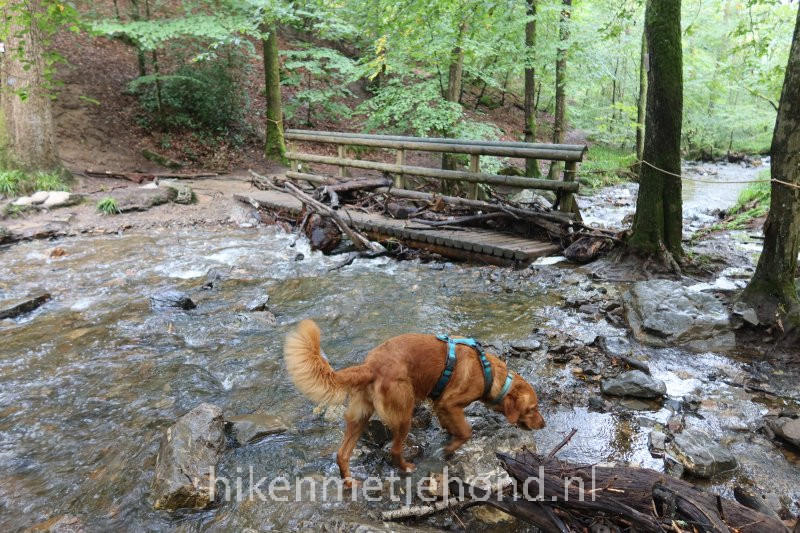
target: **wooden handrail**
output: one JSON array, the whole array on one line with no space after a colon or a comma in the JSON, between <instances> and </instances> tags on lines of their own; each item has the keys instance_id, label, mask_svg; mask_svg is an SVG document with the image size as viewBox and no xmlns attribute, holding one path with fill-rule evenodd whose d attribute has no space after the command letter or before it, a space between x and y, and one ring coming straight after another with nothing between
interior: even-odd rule
<instances>
[{"instance_id":1,"label":"wooden handrail","mask_svg":"<svg viewBox=\"0 0 800 533\"><path fill-rule=\"evenodd\" d=\"M397 174L405 174L473 183L482 183L520 188L526 188L552 190L562 190L568 192L577 192L579 187L577 182L571 181L560 181L513 176L508 176L476 172L459 171L385 163L293 152L289 152L285 155L290 160L374 170Z\"/></svg>"},{"instance_id":2,"label":"wooden handrail","mask_svg":"<svg viewBox=\"0 0 800 533\"><path fill-rule=\"evenodd\" d=\"M312 134L295 130L288 130L285 134L287 140L294 141L305 141L329 143L341 145L352 145L382 148L479 155L541 159L559 161L581 161L584 153L584 146L580 150L553 148L532 148L503 145L499 146L483 144L476 142L459 140L458 143L424 140L425 141L384 139L380 136L343 136L337 133Z\"/></svg>"},{"instance_id":3,"label":"wooden handrail","mask_svg":"<svg viewBox=\"0 0 800 533\"><path fill-rule=\"evenodd\" d=\"M368 139L379 139L397 141L418 142L446 144L476 145L498 147L507 147L567 151L586 152L588 148L586 145L570 144L530 143L525 142L505 141L472 140L430 137L422 137L387 135L366 134L346 132L327 132L312 130L289 129L285 132L287 139L293 139L297 136L304 136L295 140L312 140L307 136L322 137Z\"/></svg>"}]
</instances>

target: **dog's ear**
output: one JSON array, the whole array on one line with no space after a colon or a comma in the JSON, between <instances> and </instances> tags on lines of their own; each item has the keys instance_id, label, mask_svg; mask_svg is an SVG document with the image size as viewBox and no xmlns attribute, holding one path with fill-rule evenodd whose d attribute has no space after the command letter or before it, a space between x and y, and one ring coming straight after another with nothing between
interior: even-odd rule
<instances>
[{"instance_id":1,"label":"dog's ear","mask_svg":"<svg viewBox=\"0 0 800 533\"><path fill-rule=\"evenodd\" d=\"M518 407L515 398L509 394L504 398L503 403L503 412L507 419L509 423L513 425L517 424L521 412Z\"/></svg>"}]
</instances>

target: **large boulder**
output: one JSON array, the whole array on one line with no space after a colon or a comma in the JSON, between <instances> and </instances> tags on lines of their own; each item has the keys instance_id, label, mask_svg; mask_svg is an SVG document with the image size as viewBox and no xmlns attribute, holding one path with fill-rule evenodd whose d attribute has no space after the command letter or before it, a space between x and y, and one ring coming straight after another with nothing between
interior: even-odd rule
<instances>
[{"instance_id":1,"label":"large boulder","mask_svg":"<svg viewBox=\"0 0 800 533\"><path fill-rule=\"evenodd\" d=\"M227 425L233 437L239 445L244 445L256 442L269 435L283 433L288 430L287 426L277 417L261 412L232 416L227 419Z\"/></svg>"},{"instance_id":2,"label":"large boulder","mask_svg":"<svg viewBox=\"0 0 800 533\"><path fill-rule=\"evenodd\" d=\"M637 283L622 296L627 319L635 337L640 341L652 345L661 347L681 345L695 351L727 351L735 347L735 338L727 311L720 301L712 295L691 290L676 282L665 280L651 280Z\"/></svg>"},{"instance_id":3,"label":"large boulder","mask_svg":"<svg viewBox=\"0 0 800 533\"><path fill-rule=\"evenodd\" d=\"M666 393L666 386L664 382L650 376L639 370L632 370L623 373L616 377L603 380L601 387L603 393L614 396L628 396L640 398L662 398Z\"/></svg>"},{"instance_id":4,"label":"large boulder","mask_svg":"<svg viewBox=\"0 0 800 533\"><path fill-rule=\"evenodd\" d=\"M731 452L716 442L704 432L696 429L687 429L673 437L669 450L672 454L686 469L690 473L698 477L710 479L720 474L734 470L737 465L737 461Z\"/></svg>"},{"instance_id":5,"label":"large boulder","mask_svg":"<svg viewBox=\"0 0 800 533\"><path fill-rule=\"evenodd\" d=\"M341 231L338 227L330 218L322 217L318 214L313 214L309 219L305 231L306 235L309 239L312 250L320 250L325 254L329 254L341 243L342 237Z\"/></svg>"},{"instance_id":6,"label":"large boulder","mask_svg":"<svg viewBox=\"0 0 800 533\"><path fill-rule=\"evenodd\" d=\"M767 425L772 432L777 436L788 443L800 449L800 418L794 419L786 417L781 417L774 420L767 421Z\"/></svg>"},{"instance_id":7,"label":"large boulder","mask_svg":"<svg viewBox=\"0 0 800 533\"><path fill-rule=\"evenodd\" d=\"M169 187L157 187L145 186L120 189L113 191L110 196L116 200L118 209L122 212L142 210L146 210L152 207L174 201L177 198L178 192L175 188Z\"/></svg>"},{"instance_id":8,"label":"large boulder","mask_svg":"<svg viewBox=\"0 0 800 533\"><path fill-rule=\"evenodd\" d=\"M202 403L180 418L172 427L168 428L162 439L157 459L155 478L153 486L154 507L161 510L194 509L204 509L212 503L211 470L216 467L219 457L225 446L225 424L222 411L219 407L206 403Z\"/></svg>"}]
</instances>

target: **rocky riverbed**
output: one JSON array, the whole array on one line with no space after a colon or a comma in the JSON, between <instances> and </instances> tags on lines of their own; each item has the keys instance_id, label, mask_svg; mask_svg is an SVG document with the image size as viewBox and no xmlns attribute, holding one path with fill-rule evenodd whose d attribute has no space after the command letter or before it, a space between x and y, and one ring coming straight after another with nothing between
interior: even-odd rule
<instances>
[{"instance_id":1,"label":"rocky riverbed","mask_svg":"<svg viewBox=\"0 0 800 533\"><path fill-rule=\"evenodd\" d=\"M299 319L315 318L323 330L323 349L337 368L359 362L370 348L401 331L465 333L483 340L537 387L548 428L532 433L507 426L503 418L476 404L467 411L476 436L446 463L432 455L446 437L426 406L417 411L407 449L418 470L411 480L447 469L460 477L499 473L495 453L525 446L548 452L574 427L579 430L560 456L578 462L640 465L685 477L729 498L737 486L748 488L785 519L800 512L800 460L797 444L799 366L765 360L761 352L731 345L747 312L733 312L725 298L752 270L753 243L746 233L735 239L709 238L697 246L702 250L727 250L734 264L720 265L709 278L644 284L596 279L591 270L548 260L519 271L436 262L359 259L340 269L344 259L310 251L307 241L273 226L256 226L257 217L237 215L238 224L213 228L152 225L102 235L20 243L0 252L0 310L37 293L50 295L35 308L0 322L4 342L0 367L0 530L17 531L39 524L45 529L222 531L317 528L323 521L330 530L380 529L407 530L403 525L383 525L379 511L400 506L385 494L376 501L330 501L306 492L298 502L249 499L250 480L307 477L336 476L335 454L343 432L341 408L315 409L286 380L281 353L284 335ZM184 500L204 510L171 512L154 508L172 506L158 496L172 490L164 482L213 463L217 476L230 480L230 501ZM478 508L457 514L444 513L413 523L415 531L438 527L522 531L527 527L501 514ZM388 433L375 421L355 450L352 466L356 478L397 474L387 460ZM615 198L615 187L590 200L600 213L605 198ZM173 454L170 442L195 455ZM654 298L670 305L649 309ZM196 417L180 419L197 408Z\"/></svg>"}]
</instances>

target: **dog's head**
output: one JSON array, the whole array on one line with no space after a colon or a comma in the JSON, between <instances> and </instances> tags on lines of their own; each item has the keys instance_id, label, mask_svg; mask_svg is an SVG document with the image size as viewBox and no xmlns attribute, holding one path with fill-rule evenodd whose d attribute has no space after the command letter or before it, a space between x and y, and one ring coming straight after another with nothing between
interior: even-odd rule
<instances>
[{"instance_id":1,"label":"dog's head","mask_svg":"<svg viewBox=\"0 0 800 533\"><path fill-rule=\"evenodd\" d=\"M544 428L546 424L538 408L538 399L535 391L529 383L515 374L513 378L512 386L509 392L500 405L502 411L506 417L509 423L517 425L522 428L527 430L540 429Z\"/></svg>"}]
</instances>

